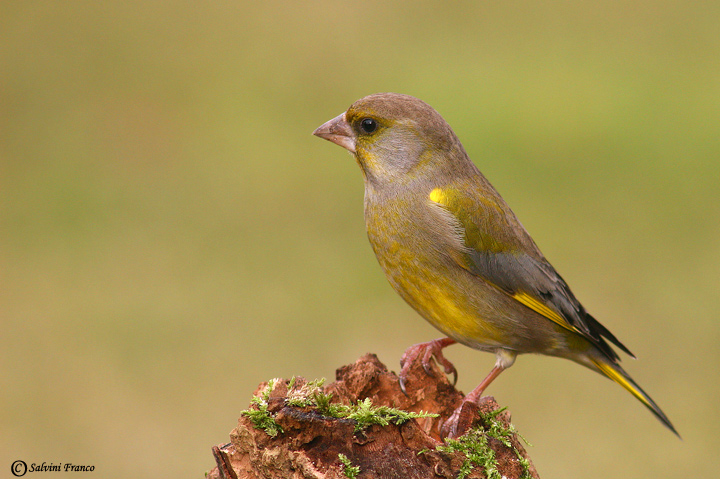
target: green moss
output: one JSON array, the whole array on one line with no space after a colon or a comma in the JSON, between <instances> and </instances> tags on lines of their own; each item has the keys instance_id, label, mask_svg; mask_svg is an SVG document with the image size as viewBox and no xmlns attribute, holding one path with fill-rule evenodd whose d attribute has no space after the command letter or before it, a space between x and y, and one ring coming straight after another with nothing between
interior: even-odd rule
<instances>
[{"instance_id":1,"label":"green moss","mask_svg":"<svg viewBox=\"0 0 720 479\"><path fill-rule=\"evenodd\" d=\"M269 436L274 437L278 434L284 432L282 428L274 419L268 408L268 402L270 394L275 386L277 379L271 379L263 391L257 396L253 396L251 403L255 408L243 410L240 414L248 417L256 428L264 430Z\"/></svg>"},{"instance_id":2,"label":"green moss","mask_svg":"<svg viewBox=\"0 0 720 479\"><path fill-rule=\"evenodd\" d=\"M301 402L298 398L296 401L307 406L315 407L319 413L325 416L342 419L350 419L355 421L355 431L359 431L375 424L383 426L391 424L399 425L411 419L426 417L437 417L437 414L423 412L415 413L385 406L374 406L370 397L351 405L332 402L332 394L326 394L321 388L323 380L309 382L301 388L299 396L303 398ZM288 393L289 398L295 395Z\"/></svg>"},{"instance_id":3,"label":"green moss","mask_svg":"<svg viewBox=\"0 0 720 479\"><path fill-rule=\"evenodd\" d=\"M345 417L356 421L355 431L358 431L375 424L385 426L391 423L396 425L400 425L411 419L427 417L436 417L439 415L423 412L415 413L385 406L374 406L369 398L352 405L340 405L338 413L340 417Z\"/></svg>"},{"instance_id":4,"label":"green moss","mask_svg":"<svg viewBox=\"0 0 720 479\"><path fill-rule=\"evenodd\" d=\"M517 436L530 446L532 445L521 435L517 431L513 424L511 424L507 427L504 426L502 421L497 420L497 416L506 410L508 408L504 407L481 415L484 424L490 424L487 431L488 435L499 440L508 447L512 447L510 440L512 436L516 435Z\"/></svg>"},{"instance_id":5,"label":"green moss","mask_svg":"<svg viewBox=\"0 0 720 479\"><path fill-rule=\"evenodd\" d=\"M294 376L288 384L287 404L294 407L311 407L318 406L315 397L321 389L325 381L325 378L317 379L306 383L298 389L295 384L296 381Z\"/></svg>"},{"instance_id":6,"label":"green moss","mask_svg":"<svg viewBox=\"0 0 720 479\"><path fill-rule=\"evenodd\" d=\"M338 457L344 466L343 473L347 478L352 479L356 478L360 471L360 466L353 466L349 458L343 454L339 452Z\"/></svg>"},{"instance_id":7,"label":"green moss","mask_svg":"<svg viewBox=\"0 0 720 479\"><path fill-rule=\"evenodd\" d=\"M445 438L445 445L435 448L441 452L451 454L457 452L464 454L466 458L462 465L458 475L458 479L463 479L477 466L482 467L485 472L488 479L502 479L497 468L497 463L494 450L491 449L488 443L488 435L480 427L472 429L459 438L455 439Z\"/></svg>"},{"instance_id":8,"label":"green moss","mask_svg":"<svg viewBox=\"0 0 720 479\"><path fill-rule=\"evenodd\" d=\"M501 479L502 475L498 472L495 451L489 446L489 438L495 438L507 447L512 449L523 469L520 479L531 479L529 461L523 457L519 450L511 444L511 436L517 435L527 443L525 439L520 436L512 424L507 427L496 417L506 409L502 408L482 415L482 424L471 429L464 435L456 439L445 439L445 445L436 447L439 452L448 453L462 452L466 458L458 474L458 479L463 479L476 467L482 467L488 479ZM487 427L482 426L487 423Z\"/></svg>"},{"instance_id":9,"label":"green moss","mask_svg":"<svg viewBox=\"0 0 720 479\"><path fill-rule=\"evenodd\" d=\"M322 389L325 379L310 381L298 388L294 377L288 382L287 405L294 407L307 407L314 408L323 416L341 419L350 419L355 421L355 432L360 431L374 424L385 426L391 424L399 425L411 419L426 417L437 417L437 414L423 412L415 413L385 406L374 406L369 398L349 405L332 402L332 394L325 393ZM263 429L271 438L284 431L275 420L268 408L269 397L278 380L274 379L269 381L267 386L259 395L252 398L251 403L253 407L240 413L250 419L256 428Z\"/></svg>"}]
</instances>

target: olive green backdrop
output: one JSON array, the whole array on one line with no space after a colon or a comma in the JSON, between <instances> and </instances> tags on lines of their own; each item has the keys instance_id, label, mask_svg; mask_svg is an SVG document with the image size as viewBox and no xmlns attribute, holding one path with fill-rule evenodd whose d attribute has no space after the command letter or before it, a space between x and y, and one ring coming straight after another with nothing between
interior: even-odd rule
<instances>
[{"instance_id":1,"label":"olive green backdrop","mask_svg":"<svg viewBox=\"0 0 720 479\"><path fill-rule=\"evenodd\" d=\"M454 127L474 161L500 191L585 306L640 357L624 366L667 412L685 439L680 442L622 388L572 363L551 358L523 357L487 391L510 409L541 475L547 478L712 477L718 452L720 235L720 5L712 2L641 1L389 3L371 2L178 2L2 2L0 8L0 468L4 478L14 460L95 465L94 477L202 477L214 464L209 448L225 440L258 383L276 376L334 377L334 369L371 350L394 370L405 347L439 336L388 287L366 240L362 215L362 177L351 157L339 148L310 135L313 129L368 93L390 91L412 94L432 104ZM459 387L467 392L489 372L495 357L456 345L447 352L460 371Z\"/></svg>"}]
</instances>

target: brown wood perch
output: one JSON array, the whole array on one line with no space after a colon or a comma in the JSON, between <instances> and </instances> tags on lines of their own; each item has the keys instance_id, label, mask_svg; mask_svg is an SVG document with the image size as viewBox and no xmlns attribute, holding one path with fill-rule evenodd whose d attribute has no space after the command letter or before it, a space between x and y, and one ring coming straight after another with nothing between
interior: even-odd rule
<instances>
[{"instance_id":1,"label":"brown wood perch","mask_svg":"<svg viewBox=\"0 0 720 479\"><path fill-rule=\"evenodd\" d=\"M510 424L510 412L502 411L492 397L484 397L479 408L462 412L459 427L467 432L457 443L445 442L441 436L442 424L462 402L463 394L456 389L433 362L433 375L428 375L419 363L414 365L408 376L406 396L400 389L397 376L383 365L374 354L367 354L353 364L338 368L335 382L317 389L300 377L292 381L276 380L269 391L268 383L262 383L255 393L256 398L250 408L271 426L265 429L245 413L241 415L238 425L230 434L231 443L213 447L217 467L208 473L209 479L223 479L378 478L538 478L537 473ZM438 417L423 417L396 424L392 417L387 425L372 424L361 426L357 420L343 416L335 418L313 400L319 395L327 399L327 394L332 394L331 405L355 405L369 397L374 407L387 406L404 411L435 413Z\"/></svg>"}]
</instances>

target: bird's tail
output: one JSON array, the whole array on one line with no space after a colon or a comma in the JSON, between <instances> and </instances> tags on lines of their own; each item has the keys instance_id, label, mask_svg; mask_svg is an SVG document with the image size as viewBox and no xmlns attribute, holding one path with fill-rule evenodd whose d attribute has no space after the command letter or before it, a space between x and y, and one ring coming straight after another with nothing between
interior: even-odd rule
<instances>
[{"instance_id":1,"label":"bird's tail","mask_svg":"<svg viewBox=\"0 0 720 479\"><path fill-rule=\"evenodd\" d=\"M591 357L590 360L600 372L620 385L628 391L647 407L663 424L679 437L681 437L666 415L645 391L618 365L605 359Z\"/></svg>"}]
</instances>

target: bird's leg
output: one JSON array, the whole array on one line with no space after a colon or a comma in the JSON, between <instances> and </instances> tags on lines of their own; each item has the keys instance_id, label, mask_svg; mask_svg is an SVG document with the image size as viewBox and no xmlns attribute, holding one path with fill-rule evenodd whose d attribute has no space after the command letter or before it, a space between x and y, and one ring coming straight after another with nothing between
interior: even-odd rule
<instances>
[{"instance_id":1,"label":"bird's leg","mask_svg":"<svg viewBox=\"0 0 720 479\"><path fill-rule=\"evenodd\" d=\"M431 361L433 357L443 367L446 374L453 374L454 379L453 384L457 383L457 371L453 364L443 356L442 349L457 342L450 338L442 338L424 343L420 343L412 346L405 351L400 361L401 369L399 376L399 382L402 392L406 392L405 388L407 376L411 366L420 357L424 369L427 374L433 376Z\"/></svg>"},{"instance_id":2,"label":"bird's leg","mask_svg":"<svg viewBox=\"0 0 720 479\"><path fill-rule=\"evenodd\" d=\"M468 402L477 403L485 389L489 386L492 381L498 377L500 373L506 369L506 367L501 365L495 365L495 366L482 382L472 391L464 397L464 401Z\"/></svg>"},{"instance_id":3,"label":"bird's leg","mask_svg":"<svg viewBox=\"0 0 720 479\"><path fill-rule=\"evenodd\" d=\"M452 438L456 438L464 434L472 424L480 405L482 394L487 387L500 375L500 373L512 365L515 361L516 353L506 350L501 349L496 352L497 358L496 364L490 372L485 378L474 390L467 394L460 405L442 426L442 433L447 437Z\"/></svg>"}]
</instances>

